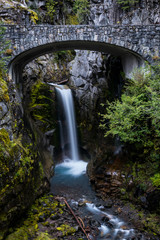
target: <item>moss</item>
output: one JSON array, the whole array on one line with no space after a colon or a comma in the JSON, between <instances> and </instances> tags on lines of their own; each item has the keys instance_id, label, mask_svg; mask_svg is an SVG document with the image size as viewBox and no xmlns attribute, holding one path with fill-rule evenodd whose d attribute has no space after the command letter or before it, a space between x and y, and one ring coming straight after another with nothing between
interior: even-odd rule
<instances>
[{"instance_id":1,"label":"moss","mask_svg":"<svg viewBox=\"0 0 160 240\"><path fill-rule=\"evenodd\" d=\"M7 130L3 128L1 129L0 130L0 142L6 145L8 145L10 143L10 139L7 131L5 131Z\"/></svg>"},{"instance_id":2,"label":"moss","mask_svg":"<svg viewBox=\"0 0 160 240\"><path fill-rule=\"evenodd\" d=\"M78 25L79 24L78 19L76 15L67 15L66 24L69 25Z\"/></svg>"},{"instance_id":3,"label":"moss","mask_svg":"<svg viewBox=\"0 0 160 240\"><path fill-rule=\"evenodd\" d=\"M29 149L22 147L21 142L20 144L21 138L17 139L14 139L12 142L9 138L8 132L4 129L1 129L0 132L0 171L2 178L2 182L5 186L0 193L2 194L8 185L13 184L13 185L17 182L23 182L26 178L26 176L30 177L33 167L34 159L33 161L32 156L28 156L31 154L29 150ZM9 176L9 171L10 173L12 175L10 176ZM12 176L11 180L10 178Z\"/></svg>"},{"instance_id":4,"label":"moss","mask_svg":"<svg viewBox=\"0 0 160 240\"><path fill-rule=\"evenodd\" d=\"M27 218L22 221L21 222L16 228L13 233L12 233L5 239L8 240L19 240L26 239L28 240L30 238L38 240L45 239L47 240L54 239L56 238L51 238L48 233L44 232L41 232L39 229L39 217L43 215L45 215L44 221L43 221L40 223L44 226L48 226L49 224L48 219L46 222L45 218L47 217L47 218L51 217L52 214L55 213L61 208L57 201L53 199L52 195L47 196L47 194L39 199L36 200L34 204L35 205L32 205L30 209L27 213ZM38 238L37 236L38 234Z\"/></svg>"},{"instance_id":5,"label":"moss","mask_svg":"<svg viewBox=\"0 0 160 240\"><path fill-rule=\"evenodd\" d=\"M138 214L144 226L145 231L152 234L156 235L160 235L159 223L160 219L156 214L147 214L147 215L141 211L142 212L138 212L140 213Z\"/></svg>"},{"instance_id":6,"label":"moss","mask_svg":"<svg viewBox=\"0 0 160 240\"><path fill-rule=\"evenodd\" d=\"M51 238L48 233L40 233L39 236L34 240L57 240L55 238Z\"/></svg>"},{"instance_id":7,"label":"moss","mask_svg":"<svg viewBox=\"0 0 160 240\"><path fill-rule=\"evenodd\" d=\"M14 240L18 239L19 240L28 240L28 236L27 232L23 229L19 229L18 231L17 229L17 232L12 234L5 239L8 240ZM34 230L30 229L30 233L31 232Z\"/></svg>"},{"instance_id":8,"label":"moss","mask_svg":"<svg viewBox=\"0 0 160 240\"><path fill-rule=\"evenodd\" d=\"M20 135L17 139L15 138L11 141L9 137L8 133L5 129L1 129L0 132L0 193L0 225L3 226L2 229L5 233L7 231L7 227L10 223L14 217L16 218L17 213L22 213L27 206L33 201L35 192L38 194L38 191L39 186L42 182L43 176L43 169L41 165L37 163L37 158L36 154L32 152L33 145L25 146L25 148L22 144L22 139ZM14 199L14 205L12 204L13 200L11 197L15 191L17 195ZM21 232L17 232L18 236L16 239L20 239ZM7 210L6 212L5 206L7 202ZM30 198L28 197L29 193L31 196ZM8 206L13 206L11 207L8 208Z\"/></svg>"},{"instance_id":9,"label":"moss","mask_svg":"<svg viewBox=\"0 0 160 240\"><path fill-rule=\"evenodd\" d=\"M62 236L67 236L71 234L73 234L77 231L76 230L75 228L68 226L70 225L63 224L61 225L59 226L61 227L57 227L57 230L62 232Z\"/></svg>"},{"instance_id":10,"label":"moss","mask_svg":"<svg viewBox=\"0 0 160 240\"><path fill-rule=\"evenodd\" d=\"M3 80L1 71L0 73L0 101L3 101L8 102L9 100L8 88L7 83Z\"/></svg>"}]
</instances>

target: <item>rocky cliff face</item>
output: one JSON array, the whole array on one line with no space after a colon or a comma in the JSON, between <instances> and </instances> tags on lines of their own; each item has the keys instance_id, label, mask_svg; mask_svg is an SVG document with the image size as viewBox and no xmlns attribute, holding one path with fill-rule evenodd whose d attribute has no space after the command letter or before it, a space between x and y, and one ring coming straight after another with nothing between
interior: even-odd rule
<instances>
[{"instance_id":1,"label":"rocky cliff face","mask_svg":"<svg viewBox=\"0 0 160 240\"><path fill-rule=\"evenodd\" d=\"M103 197L126 195L126 188L132 188L133 184L133 176L130 176L131 170L126 171L126 163L127 159L125 153L116 139L105 139L102 132L98 127L100 119L98 113L103 111L103 107L100 104L105 102L107 98L111 100L119 95L123 84L123 80L120 73L123 71L120 60L111 56L89 51L76 51L76 55L73 61L74 54L67 54L67 58L68 64L63 61L58 64L49 56L43 57L27 65L23 77L24 83L21 92L22 100L18 98L17 90L12 82L8 82L9 90L9 95L4 94L0 99L0 149L1 153L5 153L0 166L3 171L0 172L1 187L0 192L0 208L4 210L0 212L0 224L4 229L16 220L17 213L22 214L25 210L38 195L43 193L48 187L48 183L47 178L51 177L51 172L52 161L56 144L56 123L47 125L45 114L40 114L39 111L44 112L42 99L37 98L42 95L45 99L48 94L52 95L52 99L55 101L54 91L50 92L50 88L46 86L45 81L56 82L70 79L67 83L72 89L75 97L78 127L82 140L82 147L89 152L92 159L89 164L88 171L91 180ZM116 4L116 0L92 0L90 6L90 12L88 24L102 25L109 24L155 24L160 23L160 12L158 0L144 0L127 10L123 10ZM34 24L37 20L37 15L27 7L27 5L38 9L46 23L50 21L43 17L46 12L45 5L47 1L6 1L2 0L0 4L0 19L5 23L9 23ZM147 196L135 187L133 192L140 198L146 196L141 201L151 205L153 198L153 191L150 191ZM13 158L14 145L18 143L12 140L18 138L22 133L23 137L19 142L19 146L16 150L16 154ZM54 23L66 23L65 15L57 15ZM54 110L50 116L55 122L55 102L51 102ZM1 89L8 91L8 88L1 79L0 84ZM68 14L72 5L71 3L68 8ZM27 147L22 145L20 143L27 143ZM8 133L5 132L1 129L6 129ZM10 151L8 155L7 151L8 147ZM7 99L10 94L10 101ZM49 157L50 161L46 162ZM27 158L32 154L31 158Z\"/></svg>"},{"instance_id":2,"label":"rocky cliff face","mask_svg":"<svg viewBox=\"0 0 160 240\"><path fill-rule=\"evenodd\" d=\"M88 24L100 25L113 24L132 24L136 25L159 24L160 20L159 0L141 0L136 3L125 10L123 10L121 5L117 4L117 0L90 0L90 12L88 16ZM46 5L46 0L26 1L17 1L7 0L9 1L2 0L0 4L0 18L3 22L10 23L17 23L26 24L38 22L43 22L53 24L78 24L75 14L73 11L73 0L60 2L54 6L55 11L53 18L48 17ZM32 11L36 9L36 12Z\"/></svg>"},{"instance_id":3,"label":"rocky cliff face","mask_svg":"<svg viewBox=\"0 0 160 240\"><path fill-rule=\"evenodd\" d=\"M80 107L80 114L82 119L89 119L90 123L94 121L95 117L95 110L98 104L100 104L99 100L104 94L104 89L107 89L108 85L107 81L106 80L106 69L105 62L101 53L89 51L76 51L76 55L75 59L71 62L69 63L70 75L71 75L70 80L70 85L73 87L75 95L76 100L78 103Z\"/></svg>"},{"instance_id":4,"label":"rocky cliff face","mask_svg":"<svg viewBox=\"0 0 160 240\"><path fill-rule=\"evenodd\" d=\"M91 4L90 15L90 23L92 23L96 25L117 24L130 24L139 25L156 24L160 23L160 16L159 1L157 0L153 0L149 1L145 0L140 1L132 6L128 9L124 10L118 5L116 0L92 0Z\"/></svg>"},{"instance_id":5,"label":"rocky cliff face","mask_svg":"<svg viewBox=\"0 0 160 240\"><path fill-rule=\"evenodd\" d=\"M0 232L0 239L3 239L10 226L16 222L18 217L23 214L27 207L28 207L32 204L36 197L40 195L49 188L49 186L44 169L40 160L39 151L37 151L36 141L34 140L32 135L27 130L26 123L23 114L21 102L20 102L16 91L15 86L12 82L5 81L3 80L7 80L3 74L0 78L0 83L2 92L1 99L1 106L2 104L1 112L0 139L0 210L0 223L1 227Z\"/></svg>"}]
</instances>

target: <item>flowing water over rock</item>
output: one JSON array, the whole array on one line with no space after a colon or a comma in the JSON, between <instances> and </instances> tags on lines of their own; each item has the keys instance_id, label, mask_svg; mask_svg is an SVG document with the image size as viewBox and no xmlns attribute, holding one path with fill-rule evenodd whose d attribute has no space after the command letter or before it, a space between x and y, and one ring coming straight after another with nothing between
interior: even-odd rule
<instances>
[{"instance_id":1,"label":"flowing water over rock","mask_svg":"<svg viewBox=\"0 0 160 240\"><path fill-rule=\"evenodd\" d=\"M86 163L80 160L72 165L70 160L66 167L66 163L58 164L55 169L55 175L51 181L51 191L56 195L62 196L66 198L72 208L83 220L85 227L89 228L90 239L100 240L101 239L124 239L122 240L132 239L134 236L134 231L132 228L128 227L126 223L113 215L112 210L108 208L102 200L97 197L91 187L87 176L84 172L84 165L86 168Z\"/></svg>"},{"instance_id":2,"label":"flowing water over rock","mask_svg":"<svg viewBox=\"0 0 160 240\"><path fill-rule=\"evenodd\" d=\"M84 227L88 230L89 238L97 240L103 239L121 239L125 240L130 239L134 239L134 230L128 227L126 223L114 216L111 210L107 210L105 206L105 202L96 197L95 193L92 189L89 182L86 172L87 162L80 159L76 130L76 125L75 121L73 101L71 93L71 90L67 89L64 87L57 87L57 92L58 100L61 105L62 109L58 115L63 116L62 120L59 116L61 140L62 155L63 161L55 166L55 174L51 181L51 192L57 195L65 197L74 211L83 219ZM67 151L65 150L67 145Z\"/></svg>"}]
</instances>

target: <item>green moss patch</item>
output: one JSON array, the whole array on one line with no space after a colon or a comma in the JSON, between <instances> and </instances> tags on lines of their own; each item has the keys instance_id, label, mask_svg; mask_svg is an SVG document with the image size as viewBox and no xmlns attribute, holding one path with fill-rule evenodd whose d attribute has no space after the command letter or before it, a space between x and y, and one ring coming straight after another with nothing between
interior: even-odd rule
<instances>
[{"instance_id":1,"label":"green moss patch","mask_svg":"<svg viewBox=\"0 0 160 240\"><path fill-rule=\"evenodd\" d=\"M33 152L32 145L28 147L26 146L24 147L21 142L22 142L21 137L10 140L8 133L5 129L0 129L0 190L0 223L2 232L6 232L11 222L19 215L24 211L26 207L30 205L35 197L37 189L42 185L43 174L44 176L43 169L40 162L38 162L37 158L36 153Z\"/></svg>"},{"instance_id":2,"label":"green moss patch","mask_svg":"<svg viewBox=\"0 0 160 240\"><path fill-rule=\"evenodd\" d=\"M1 72L0 73L0 101L3 101L8 102L9 100L8 88L7 83L3 80Z\"/></svg>"},{"instance_id":3,"label":"green moss patch","mask_svg":"<svg viewBox=\"0 0 160 240\"><path fill-rule=\"evenodd\" d=\"M77 230L73 227L70 227L70 226L66 224L67 225L63 224L58 227L57 228L58 231L62 232L62 236L67 236L71 234L71 235L75 233L76 231Z\"/></svg>"},{"instance_id":4,"label":"green moss patch","mask_svg":"<svg viewBox=\"0 0 160 240\"><path fill-rule=\"evenodd\" d=\"M46 240L54 240L59 239L59 237L67 236L72 235L77 231L76 229L68 224L60 224L59 225L58 220L63 213L66 207L58 201L54 199L52 195L45 195L35 201L34 205L32 205L30 209L27 213L25 219L20 222L14 230L12 229L11 228L12 233L5 239L8 240L22 240L26 239L26 240L30 239L41 240L41 239ZM55 218L52 217L55 216Z\"/></svg>"}]
</instances>

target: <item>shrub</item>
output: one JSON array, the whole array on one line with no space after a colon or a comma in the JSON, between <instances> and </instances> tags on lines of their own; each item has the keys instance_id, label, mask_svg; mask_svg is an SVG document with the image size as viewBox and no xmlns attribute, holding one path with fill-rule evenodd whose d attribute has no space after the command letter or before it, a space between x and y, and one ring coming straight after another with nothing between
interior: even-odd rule
<instances>
[{"instance_id":1,"label":"shrub","mask_svg":"<svg viewBox=\"0 0 160 240\"><path fill-rule=\"evenodd\" d=\"M154 66L149 66L145 69L139 70L135 72L132 79L126 84L124 93L122 95L120 100L116 100L113 102L107 102L106 112L102 115L101 113L102 121L100 125L105 131L105 136L111 135L115 136L118 135L123 142L132 144L138 149L143 149L144 154L145 154L152 160L157 160L159 155L160 145L160 103L160 64L158 64Z\"/></svg>"}]
</instances>

